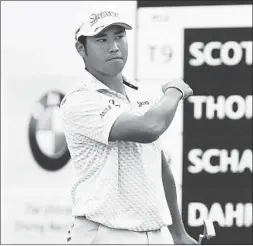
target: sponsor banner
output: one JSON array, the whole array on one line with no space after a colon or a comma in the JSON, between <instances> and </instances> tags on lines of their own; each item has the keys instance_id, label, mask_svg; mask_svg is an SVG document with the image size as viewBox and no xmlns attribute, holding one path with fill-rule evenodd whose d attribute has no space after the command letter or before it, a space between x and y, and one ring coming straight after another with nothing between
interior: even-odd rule
<instances>
[{"instance_id":1,"label":"sponsor banner","mask_svg":"<svg viewBox=\"0 0 253 246\"><path fill-rule=\"evenodd\" d=\"M68 152L64 136L62 131L61 118L59 108L59 104L62 98L67 92L80 78L72 77L67 77L43 75L35 76L12 77L4 80L5 90L5 95L3 99L4 103L4 109L3 116L6 120L3 121L4 133L2 137L3 145L2 147L3 151L2 161L9 164L4 166L2 174L4 182L3 189L11 187L24 188L38 187L39 188L64 188L69 186L70 178L72 174Z\"/></svg>"},{"instance_id":2,"label":"sponsor banner","mask_svg":"<svg viewBox=\"0 0 253 246\"><path fill-rule=\"evenodd\" d=\"M59 105L62 98L73 85L78 82L80 78L74 76L68 77L43 75L39 76L22 76L5 78L3 82L5 92L3 97L4 107L2 114L4 119L2 126L4 130L2 136L1 175L2 205L2 224L1 243L30 243L34 244L41 243L65 243L66 233L66 227L71 219L71 213L70 189L74 179L74 173L62 129Z\"/></svg>"},{"instance_id":3,"label":"sponsor banner","mask_svg":"<svg viewBox=\"0 0 253 246\"><path fill-rule=\"evenodd\" d=\"M245 27L237 28L231 27L229 28L211 28L185 29L185 36L184 77L194 90L196 94L184 103L184 109L183 178L183 216L187 223L187 228L190 234L196 235L200 228L200 224L203 219L210 219L217 223L217 236L208 243L214 244L218 243L227 244L249 244L252 240L249 228L252 224L252 202L252 92L252 73L251 69L252 61L252 29Z\"/></svg>"},{"instance_id":4,"label":"sponsor banner","mask_svg":"<svg viewBox=\"0 0 253 246\"><path fill-rule=\"evenodd\" d=\"M48 244L52 243L59 244L66 244L67 240L67 233L70 226L72 218L71 215L71 203L67 194L63 192L63 189L32 189L34 188L26 189L22 189L15 188L6 190L2 197L2 235L1 242L5 244Z\"/></svg>"}]
</instances>

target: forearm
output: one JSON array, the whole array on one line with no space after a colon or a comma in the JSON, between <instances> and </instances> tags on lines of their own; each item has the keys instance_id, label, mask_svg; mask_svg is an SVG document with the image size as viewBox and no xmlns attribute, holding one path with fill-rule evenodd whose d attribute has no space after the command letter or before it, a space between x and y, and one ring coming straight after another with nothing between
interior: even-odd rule
<instances>
[{"instance_id":1,"label":"forearm","mask_svg":"<svg viewBox=\"0 0 253 246\"><path fill-rule=\"evenodd\" d=\"M143 122L145 122L158 136L159 137L163 134L170 125L175 115L178 105L179 102L182 96L182 94L178 90L171 88L165 92L165 93L161 100L150 109L143 117Z\"/></svg>"},{"instance_id":2,"label":"forearm","mask_svg":"<svg viewBox=\"0 0 253 246\"><path fill-rule=\"evenodd\" d=\"M174 178L169 165L163 153L162 154L162 177L167 203L169 207L171 214L173 223L172 225L168 227L171 233L178 236L182 235L185 231L184 225L182 219L182 217L180 213L178 205L177 198L176 186Z\"/></svg>"}]
</instances>

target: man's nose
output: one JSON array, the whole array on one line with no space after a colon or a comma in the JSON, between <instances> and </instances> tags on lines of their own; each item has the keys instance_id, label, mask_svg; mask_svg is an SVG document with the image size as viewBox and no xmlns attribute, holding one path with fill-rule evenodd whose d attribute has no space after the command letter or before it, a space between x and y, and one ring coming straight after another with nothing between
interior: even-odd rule
<instances>
[{"instance_id":1,"label":"man's nose","mask_svg":"<svg viewBox=\"0 0 253 246\"><path fill-rule=\"evenodd\" d=\"M109 45L109 53L114 53L119 51L119 49L116 42L111 42Z\"/></svg>"}]
</instances>

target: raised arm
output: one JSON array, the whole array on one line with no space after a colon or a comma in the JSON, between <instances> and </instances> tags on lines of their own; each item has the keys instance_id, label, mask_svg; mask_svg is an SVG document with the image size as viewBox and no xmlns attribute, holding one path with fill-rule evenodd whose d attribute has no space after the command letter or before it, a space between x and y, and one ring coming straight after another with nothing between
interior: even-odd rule
<instances>
[{"instance_id":1,"label":"raised arm","mask_svg":"<svg viewBox=\"0 0 253 246\"><path fill-rule=\"evenodd\" d=\"M172 83L168 83L162 86L162 88L164 95L161 100L142 116L136 116L130 113L123 113L117 118L110 131L109 140L112 141L120 140L125 141L129 141L143 143L149 143L154 141L158 139L166 130L170 125L173 119L177 109L179 101L182 97L186 98L193 93L192 89L185 83L181 80L177 80Z\"/></svg>"}]
</instances>

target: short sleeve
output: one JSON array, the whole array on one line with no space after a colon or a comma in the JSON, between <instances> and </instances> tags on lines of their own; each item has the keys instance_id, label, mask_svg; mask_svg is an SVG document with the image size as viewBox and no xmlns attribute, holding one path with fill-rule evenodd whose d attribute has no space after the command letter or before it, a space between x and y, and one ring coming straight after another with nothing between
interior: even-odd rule
<instances>
[{"instance_id":1,"label":"short sleeve","mask_svg":"<svg viewBox=\"0 0 253 246\"><path fill-rule=\"evenodd\" d=\"M66 137L71 139L83 137L87 137L98 142L102 143L107 145L111 128L116 120L120 115L123 111L123 109L110 103L110 98L98 92L86 90L87 91L78 91L73 93L65 98L61 105L61 109L62 119L63 126Z\"/></svg>"}]
</instances>

